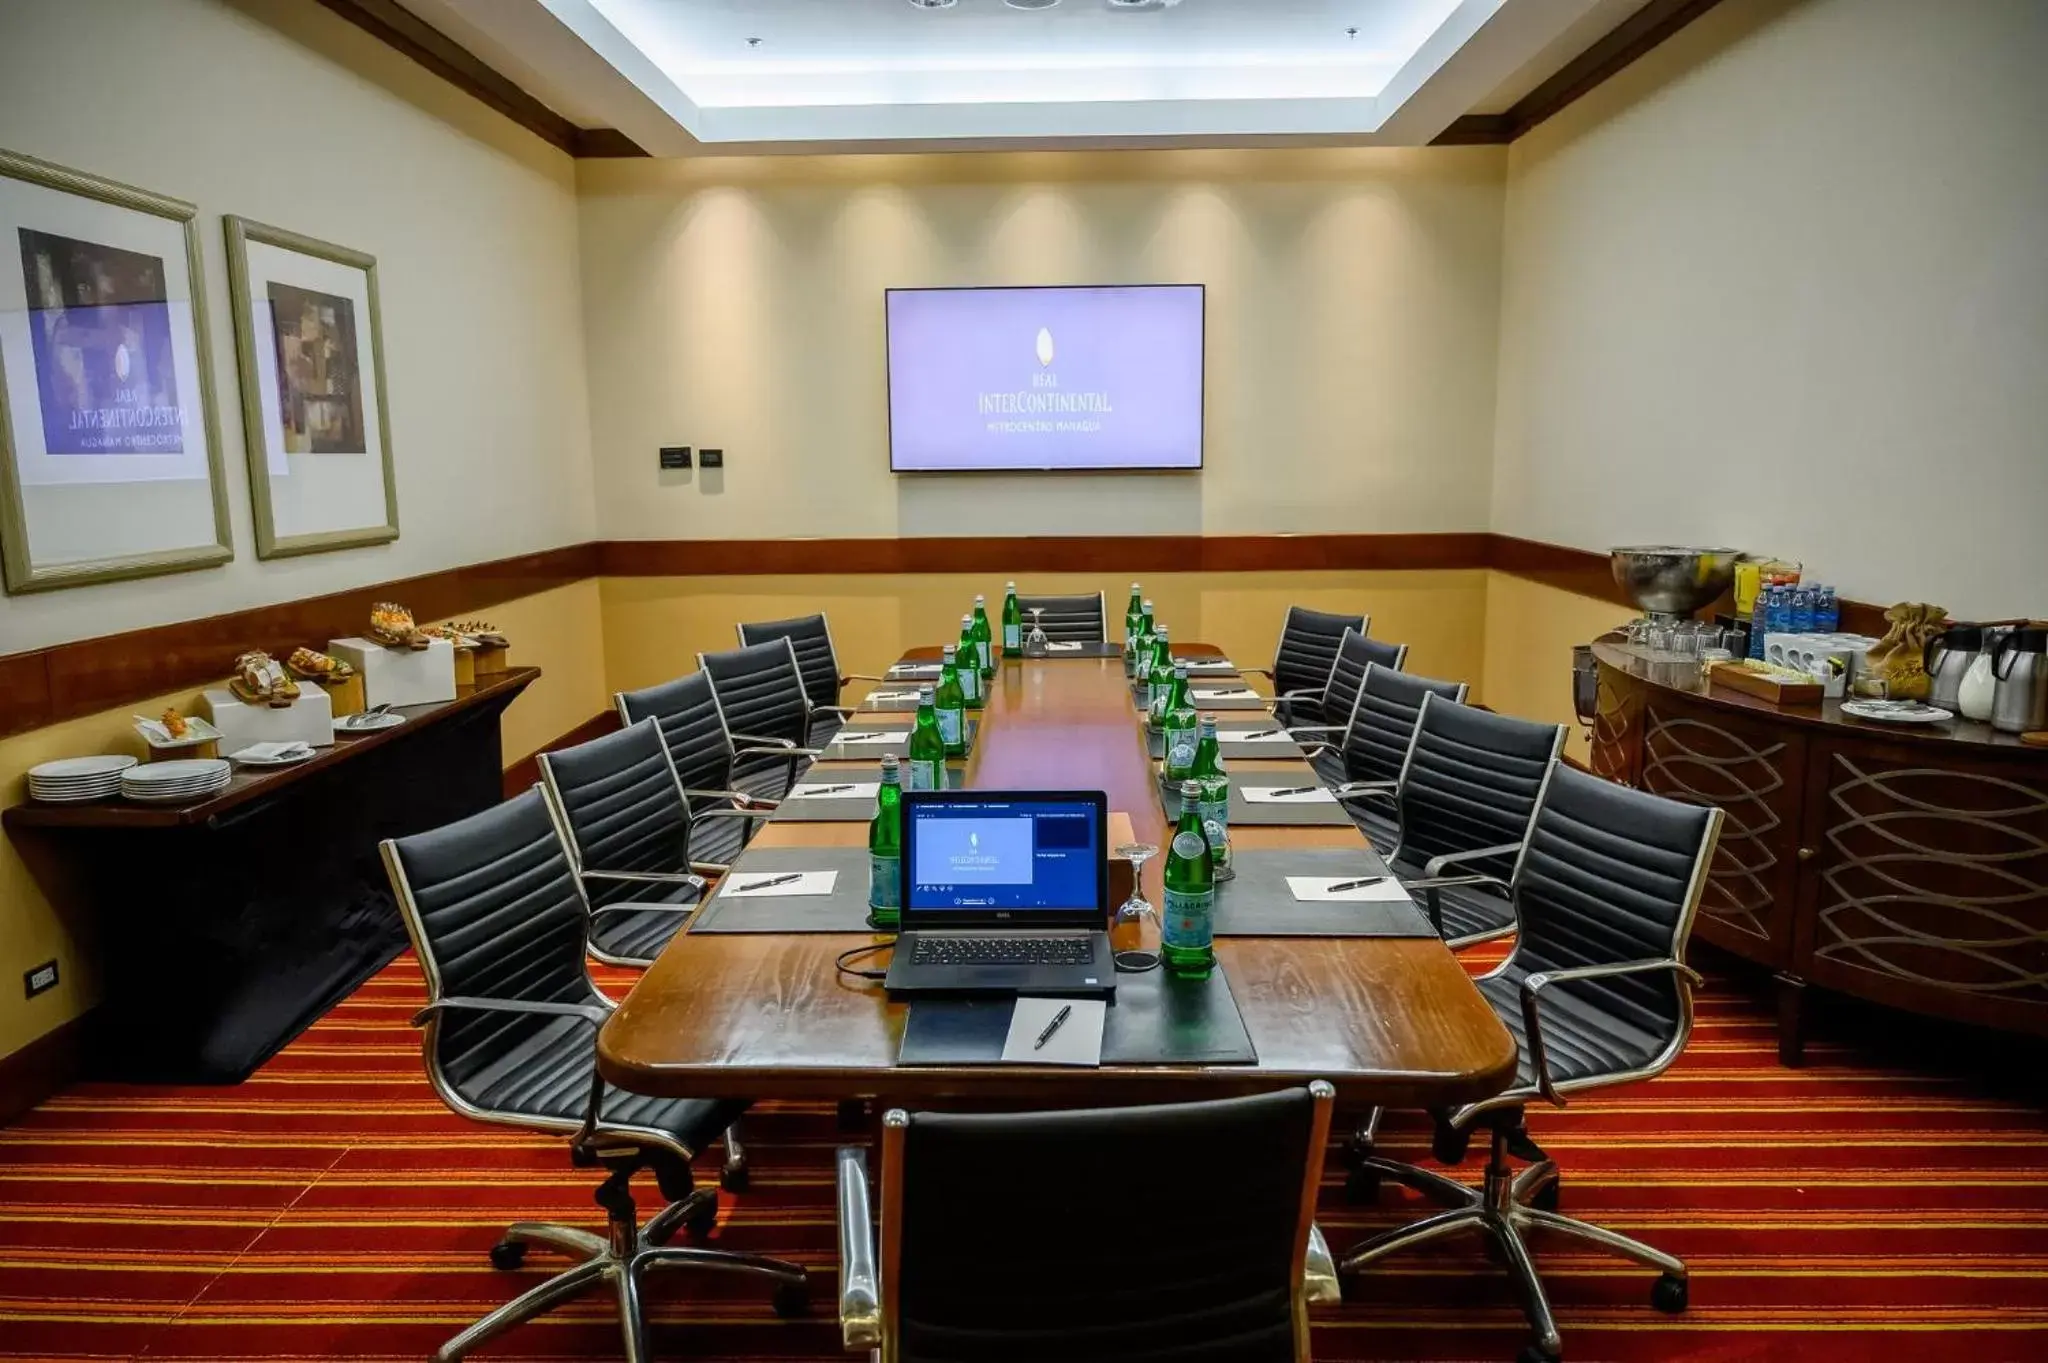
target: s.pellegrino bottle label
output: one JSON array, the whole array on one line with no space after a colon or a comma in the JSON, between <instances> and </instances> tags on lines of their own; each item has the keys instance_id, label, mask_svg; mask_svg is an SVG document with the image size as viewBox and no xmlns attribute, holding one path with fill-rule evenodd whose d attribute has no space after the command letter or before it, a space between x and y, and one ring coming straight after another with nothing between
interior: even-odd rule
<instances>
[{"instance_id":1,"label":"s.pellegrino bottle label","mask_svg":"<svg viewBox=\"0 0 2048 1363\"><path fill-rule=\"evenodd\" d=\"M941 775L944 765L942 760L912 758L910 762L908 789L922 791L934 791L941 789Z\"/></svg>"}]
</instances>

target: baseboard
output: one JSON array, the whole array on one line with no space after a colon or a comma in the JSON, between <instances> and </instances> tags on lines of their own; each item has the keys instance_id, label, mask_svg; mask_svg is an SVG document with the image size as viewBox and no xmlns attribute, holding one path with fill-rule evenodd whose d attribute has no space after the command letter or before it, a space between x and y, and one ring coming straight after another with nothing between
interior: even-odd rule
<instances>
[{"instance_id":1,"label":"baseboard","mask_svg":"<svg viewBox=\"0 0 2048 1363\"><path fill-rule=\"evenodd\" d=\"M0 1057L0 1126L5 1126L74 1082L83 1071L85 1039L90 1013L73 1018L8 1056Z\"/></svg>"},{"instance_id":2,"label":"baseboard","mask_svg":"<svg viewBox=\"0 0 2048 1363\"><path fill-rule=\"evenodd\" d=\"M505 768L503 789L505 797L509 798L533 786L540 778L538 759L541 754L576 745L602 736L621 727L616 711L607 710L595 715Z\"/></svg>"}]
</instances>

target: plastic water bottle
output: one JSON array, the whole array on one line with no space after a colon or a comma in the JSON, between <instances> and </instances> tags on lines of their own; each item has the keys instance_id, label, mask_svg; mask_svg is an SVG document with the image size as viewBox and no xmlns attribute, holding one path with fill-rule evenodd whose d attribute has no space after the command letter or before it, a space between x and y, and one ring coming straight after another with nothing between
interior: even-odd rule
<instances>
[{"instance_id":1,"label":"plastic water bottle","mask_svg":"<svg viewBox=\"0 0 2048 1363\"><path fill-rule=\"evenodd\" d=\"M1818 632L1833 634L1839 631L1839 607L1834 587L1825 586L1818 589L1819 599L1816 609L1816 628Z\"/></svg>"},{"instance_id":2,"label":"plastic water bottle","mask_svg":"<svg viewBox=\"0 0 2048 1363\"><path fill-rule=\"evenodd\" d=\"M1775 588L1765 584L1760 590L1752 605L1747 654L1750 659L1761 660L1765 659L1765 637L1769 627L1770 601Z\"/></svg>"},{"instance_id":3,"label":"plastic water bottle","mask_svg":"<svg viewBox=\"0 0 2048 1363\"><path fill-rule=\"evenodd\" d=\"M1800 635L1808 635L1815 632L1815 589L1805 586L1794 587L1791 596L1791 632Z\"/></svg>"},{"instance_id":4,"label":"plastic water bottle","mask_svg":"<svg viewBox=\"0 0 2048 1363\"><path fill-rule=\"evenodd\" d=\"M1773 593L1768 633L1791 633L1793 612L1792 601L1793 587L1789 584L1780 584Z\"/></svg>"}]
</instances>

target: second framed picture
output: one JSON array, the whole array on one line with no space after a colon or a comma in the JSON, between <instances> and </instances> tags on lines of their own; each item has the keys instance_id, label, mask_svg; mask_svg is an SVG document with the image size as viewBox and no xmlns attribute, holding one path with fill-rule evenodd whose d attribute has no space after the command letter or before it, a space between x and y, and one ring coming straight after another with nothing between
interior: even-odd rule
<instances>
[{"instance_id":1,"label":"second framed picture","mask_svg":"<svg viewBox=\"0 0 2048 1363\"><path fill-rule=\"evenodd\" d=\"M375 257L286 230L228 215L224 221L257 551L263 559L387 542L400 534L385 389Z\"/></svg>"}]
</instances>

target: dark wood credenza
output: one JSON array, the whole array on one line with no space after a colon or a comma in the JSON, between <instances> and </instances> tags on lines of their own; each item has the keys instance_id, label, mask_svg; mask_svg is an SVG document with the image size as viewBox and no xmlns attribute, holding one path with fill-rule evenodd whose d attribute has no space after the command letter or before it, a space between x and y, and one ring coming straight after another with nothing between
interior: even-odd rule
<instances>
[{"instance_id":1,"label":"dark wood credenza","mask_svg":"<svg viewBox=\"0 0 2048 1363\"><path fill-rule=\"evenodd\" d=\"M1806 987L1812 984L1903 1010L2048 1037L2048 752L1967 720L1927 727L1883 725L1843 716L1836 702L1785 707L1699 681L1695 667L1646 661L1618 641L1595 643L1599 687L1590 765L1605 777L1652 792L1721 808L1727 816L1695 932L1701 940L1773 970L1779 985L1779 1052L1785 1064L1799 1064Z\"/></svg>"}]
</instances>

